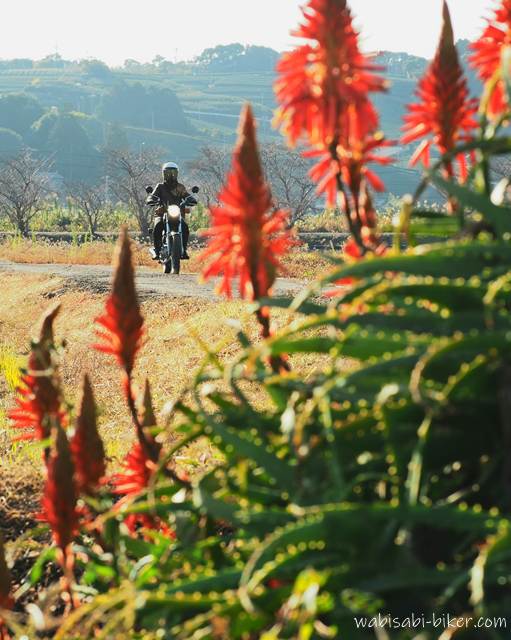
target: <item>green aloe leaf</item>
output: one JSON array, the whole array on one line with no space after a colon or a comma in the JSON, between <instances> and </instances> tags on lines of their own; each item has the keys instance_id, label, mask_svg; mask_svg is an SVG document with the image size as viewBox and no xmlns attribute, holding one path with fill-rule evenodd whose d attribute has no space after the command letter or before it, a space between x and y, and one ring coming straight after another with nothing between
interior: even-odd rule
<instances>
[{"instance_id":1,"label":"green aloe leaf","mask_svg":"<svg viewBox=\"0 0 511 640\"><path fill-rule=\"evenodd\" d=\"M482 214L486 221L491 224L500 238L506 233L511 233L511 208L500 206L493 204L491 200L484 195L471 190L467 187L454 182L447 181L437 174L433 174L430 179L435 185L457 199L460 204Z\"/></svg>"}]
</instances>

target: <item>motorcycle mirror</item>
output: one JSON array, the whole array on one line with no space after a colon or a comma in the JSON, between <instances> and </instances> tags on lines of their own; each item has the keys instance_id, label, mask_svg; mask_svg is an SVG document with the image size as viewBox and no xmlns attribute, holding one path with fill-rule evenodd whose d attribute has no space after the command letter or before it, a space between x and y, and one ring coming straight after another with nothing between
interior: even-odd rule
<instances>
[{"instance_id":1,"label":"motorcycle mirror","mask_svg":"<svg viewBox=\"0 0 511 640\"><path fill-rule=\"evenodd\" d=\"M147 185L145 188L146 193L148 194L152 194L154 189L153 188L151 185Z\"/></svg>"},{"instance_id":2,"label":"motorcycle mirror","mask_svg":"<svg viewBox=\"0 0 511 640\"><path fill-rule=\"evenodd\" d=\"M193 193L197 193L199 192L199 188L198 186L194 186L194 188L193 186L191 190L192 192Z\"/></svg>"}]
</instances>

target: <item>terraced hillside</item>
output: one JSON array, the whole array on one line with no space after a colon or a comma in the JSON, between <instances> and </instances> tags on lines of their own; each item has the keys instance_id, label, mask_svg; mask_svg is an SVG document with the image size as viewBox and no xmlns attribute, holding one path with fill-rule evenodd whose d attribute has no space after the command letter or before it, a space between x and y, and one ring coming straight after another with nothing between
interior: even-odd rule
<instances>
[{"instance_id":1,"label":"terraced hillside","mask_svg":"<svg viewBox=\"0 0 511 640\"><path fill-rule=\"evenodd\" d=\"M120 68L111 69L99 61L71 62L54 55L37 62L29 60L0 61L0 129L14 129L28 145L45 152L64 153L61 149L51 149L51 140L41 149L34 133L37 121L24 131L16 130L2 106L6 95L25 94L31 98L43 117L49 113L64 114L86 133L93 148L99 151L110 143L114 126L118 135L135 150L157 146L183 163L196 157L202 145L231 145L234 140L240 107L248 100L252 103L259 122L259 132L262 140L278 140L278 133L272 128L274 67L278 54L270 49L229 45L207 50L194 62L174 64L167 61L142 64L129 60ZM403 53L382 52L378 60L386 67L391 86L388 94L376 96L375 101L380 112L382 128L390 139L398 138L406 104L410 102L417 81L428 61ZM389 192L400 195L409 191L416 184L417 174L407 166L410 151L395 147L395 165L382 171ZM71 148L65 161L87 167L99 161L90 150ZM466 55L466 43L460 43L462 57Z\"/></svg>"}]
</instances>

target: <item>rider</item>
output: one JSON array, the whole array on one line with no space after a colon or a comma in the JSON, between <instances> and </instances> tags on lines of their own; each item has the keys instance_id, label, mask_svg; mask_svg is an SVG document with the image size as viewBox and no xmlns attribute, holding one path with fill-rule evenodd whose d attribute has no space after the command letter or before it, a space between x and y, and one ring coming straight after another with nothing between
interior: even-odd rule
<instances>
[{"instance_id":1,"label":"rider","mask_svg":"<svg viewBox=\"0 0 511 640\"><path fill-rule=\"evenodd\" d=\"M154 247L151 251L152 258L155 260L159 259L159 255L162 244L162 237L164 228L163 215L166 209L170 205L180 205L183 199L190 195L187 191L183 184L178 182L179 166L173 162L166 162L162 167L163 183L159 183L151 194L147 198L146 203L151 206L155 206L154 217L153 242ZM183 251L181 258L186 260L190 258L187 253L187 248L189 236L189 228L184 219L184 213L182 210L182 229Z\"/></svg>"}]
</instances>

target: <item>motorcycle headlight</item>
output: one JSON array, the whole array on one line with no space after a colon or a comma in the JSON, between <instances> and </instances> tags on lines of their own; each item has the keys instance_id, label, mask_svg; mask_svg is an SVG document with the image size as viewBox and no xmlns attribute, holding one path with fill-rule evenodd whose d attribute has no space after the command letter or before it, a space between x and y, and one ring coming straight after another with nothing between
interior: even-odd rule
<instances>
[{"instance_id":1,"label":"motorcycle headlight","mask_svg":"<svg viewBox=\"0 0 511 640\"><path fill-rule=\"evenodd\" d=\"M168 216L173 219L175 219L179 218L181 214L180 209L177 205L170 205L168 208Z\"/></svg>"}]
</instances>

